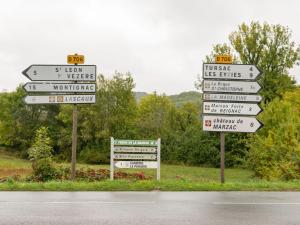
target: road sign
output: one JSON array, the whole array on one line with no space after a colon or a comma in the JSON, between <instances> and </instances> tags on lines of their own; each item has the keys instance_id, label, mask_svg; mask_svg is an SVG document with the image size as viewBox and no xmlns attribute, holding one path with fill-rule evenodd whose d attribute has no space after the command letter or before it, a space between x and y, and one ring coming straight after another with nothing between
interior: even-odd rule
<instances>
[{"instance_id":1,"label":"road sign","mask_svg":"<svg viewBox=\"0 0 300 225\"><path fill-rule=\"evenodd\" d=\"M261 88L261 86L256 82L251 82L235 81L231 81L213 80L204 80L203 83L203 92L223 92L242 93L257 93Z\"/></svg>"},{"instance_id":2,"label":"road sign","mask_svg":"<svg viewBox=\"0 0 300 225\"><path fill-rule=\"evenodd\" d=\"M94 65L31 65L21 73L33 81L95 81L96 79L96 66Z\"/></svg>"},{"instance_id":3,"label":"road sign","mask_svg":"<svg viewBox=\"0 0 300 225\"><path fill-rule=\"evenodd\" d=\"M208 114L216 114L235 115L257 115L261 112L261 108L257 104L245 103L235 103L215 102L203 102L203 113Z\"/></svg>"},{"instance_id":4,"label":"road sign","mask_svg":"<svg viewBox=\"0 0 300 225\"><path fill-rule=\"evenodd\" d=\"M24 102L27 104L88 104L95 103L96 97L95 99L95 95L41 95L37 96L27 96L24 98Z\"/></svg>"},{"instance_id":5,"label":"road sign","mask_svg":"<svg viewBox=\"0 0 300 225\"><path fill-rule=\"evenodd\" d=\"M232 62L232 56L230 55L218 55L216 56L215 57L215 61L216 63L227 64L231 64Z\"/></svg>"},{"instance_id":6,"label":"road sign","mask_svg":"<svg viewBox=\"0 0 300 225\"><path fill-rule=\"evenodd\" d=\"M247 132L252 133L257 131L262 125L255 117L243 117L223 116L213 116L203 115L203 130L206 131L228 132Z\"/></svg>"},{"instance_id":7,"label":"road sign","mask_svg":"<svg viewBox=\"0 0 300 225\"><path fill-rule=\"evenodd\" d=\"M260 102L262 99L263 98L259 95L252 95L234 94L208 93L204 93L203 96L203 100L208 101L226 101L243 102Z\"/></svg>"},{"instance_id":8,"label":"road sign","mask_svg":"<svg viewBox=\"0 0 300 225\"><path fill-rule=\"evenodd\" d=\"M218 64L204 63L203 66L203 78L206 79L221 79L242 80L255 80L261 73L258 68L254 65L236 64L225 64L227 65L222 64Z\"/></svg>"},{"instance_id":9,"label":"road sign","mask_svg":"<svg viewBox=\"0 0 300 225\"><path fill-rule=\"evenodd\" d=\"M151 161L118 161L114 163L115 167L120 168L146 168L144 169L149 168L157 168L157 162Z\"/></svg>"},{"instance_id":10,"label":"road sign","mask_svg":"<svg viewBox=\"0 0 300 225\"><path fill-rule=\"evenodd\" d=\"M93 83L46 83L32 82L28 82L22 87L28 92L55 92L53 93L62 92L66 93L73 92L77 92L94 93L96 90L96 85Z\"/></svg>"},{"instance_id":11,"label":"road sign","mask_svg":"<svg viewBox=\"0 0 300 225\"><path fill-rule=\"evenodd\" d=\"M131 159L136 160L140 159L145 160L155 160L157 159L156 154L114 154L114 159Z\"/></svg>"},{"instance_id":12,"label":"road sign","mask_svg":"<svg viewBox=\"0 0 300 225\"><path fill-rule=\"evenodd\" d=\"M114 139L114 145L125 146L134 146L132 145L137 146L157 146L157 144L158 144L156 140L120 140L116 139L115 141Z\"/></svg>"},{"instance_id":13,"label":"road sign","mask_svg":"<svg viewBox=\"0 0 300 225\"><path fill-rule=\"evenodd\" d=\"M67 63L70 64L84 64L84 55L80 55L74 54L76 55L68 55L67 58Z\"/></svg>"},{"instance_id":14,"label":"road sign","mask_svg":"<svg viewBox=\"0 0 300 225\"><path fill-rule=\"evenodd\" d=\"M158 150L154 147L133 147L121 146L117 146L115 147L114 148L114 152L119 152L119 153L123 152L134 153L156 153L157 151Z\"/></svg>"}]
</instances>

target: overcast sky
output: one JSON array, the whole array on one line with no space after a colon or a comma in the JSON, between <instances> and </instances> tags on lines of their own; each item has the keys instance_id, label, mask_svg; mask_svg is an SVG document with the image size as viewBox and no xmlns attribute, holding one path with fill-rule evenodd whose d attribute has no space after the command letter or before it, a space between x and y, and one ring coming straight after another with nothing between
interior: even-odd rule
<instances>
[{"instance_id":1,"label":"overcast sky","mask_svg":"<svg viewBox=\"0 0 300 225\"><path fill-rule=\"evenodd\" d=\"M25 0L21 1L11 0L1 1L0 14L0 71L1 77L0 90L14 90L18 84L30 81L20 73L31 64L66 64L66 55L76 53L85 55L87 64L96 64L98 72L110 78L115 70L124 73L129 71L132 75L136 84L135 91L141 91L173 94L195 89L194 84L202 69L202 61L205 55L209 54L213 44L228 42L228 34L236 30L238 25L244 22L249 23L254 20L274 24L278 23L289 27L293 33L292 40L300 45L300 1L294 0L202 0L102 0L89 1L85 0L47 0ZM300 82L299 66L291 71Z\"/></svg>"}]
</instances>

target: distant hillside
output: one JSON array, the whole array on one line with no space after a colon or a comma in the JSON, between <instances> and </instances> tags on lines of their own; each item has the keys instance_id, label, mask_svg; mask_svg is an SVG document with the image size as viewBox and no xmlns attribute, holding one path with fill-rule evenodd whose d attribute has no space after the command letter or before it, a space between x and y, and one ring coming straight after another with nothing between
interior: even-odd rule
<instances>
[{"instance_id":1,"label":"distant hillside","mask_svg":"<svg viewBox=\"0 0 300 225\"><path fill-rule=\"evenodd\" d=\"M186 91L188 92L183 92L179 94L175 95L172 95L168 96L171 100L176 106L179 106L183 104L188 102L195 103L199 105L200 105L202 101L202 97L201 93L194 91ZM141 98L149 94L145 92L134 92L137 102L139 102Z\"/></svg>"},{"instance_id":2,"label":"distant hillside","mask_svg":"<svg viewBox=\"0 0 300 225\"><path fill-rule=\"evenodd\" d=\"M141 98L147 95L149 95L145 92L134 92L135 96L137 102L139 102Z\"/></svg>"},{"instance_id":3,"label":"distant hillside","mask_svg":"<svg viewBox=\"0 0 300 225\"><path fill-rule=\"evenodd\" d=\"M183 104L188 102L195 103L199 105L201 104L202 100L202 94L198 92L194 91L190 91L186 92L183 92L177 95L171 95L169 96L173 102L174 102L176 106L179 106Z\"/></svg>"}]
</instances>

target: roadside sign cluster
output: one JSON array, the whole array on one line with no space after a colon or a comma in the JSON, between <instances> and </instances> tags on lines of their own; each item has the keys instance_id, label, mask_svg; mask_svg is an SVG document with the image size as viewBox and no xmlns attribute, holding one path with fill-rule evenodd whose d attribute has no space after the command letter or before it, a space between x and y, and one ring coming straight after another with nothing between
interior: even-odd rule
<instances>
[{"instance_id":1,"label":"roadside sign cluster","mask_svg":"<svg viewBox=\"0 0 300 225\"><path fill-rule=\"evenodd\" d=\"M157 169L157 180L161 179L160 178L160 139L156 140L123 140L111 138L111 171L110 176L112 181L114 178L114 168L123 168L130 169L128 168L149 169Z\"/></svg>"},{"instance_id":2,"label":"roadside sign cluster","mask_svg":"<svg viewBox=\"0 0 300 225\"><path fill-rule=\"evenodd\" d=\"M263 125L254 117L262 111L258 104L262 99L261 95L256 95L259 91L262 88L256 80L260 75L261 73L255 65L231 64L203 63L203 130L206 131L229 132L255 132Z\"/></svg>"},{"instance_id":3,"label":"roadside sign cluster","mask_svg":"<svg viewBox=\"0 0 300 225\"><path fill-rule=\"evenodd\" d=\"M30 104L86 104L95 103L96 81L96 65L31 65L21 73L32 81L40 81L38 82L28 82L23 87L27 93L35 94L37 95L29 95L24 98L25 103ZM42 95L38 95L38 93L45 93ZM75 58L74 63L77 59L81 58Z\"/></svg>"}]
</instances>

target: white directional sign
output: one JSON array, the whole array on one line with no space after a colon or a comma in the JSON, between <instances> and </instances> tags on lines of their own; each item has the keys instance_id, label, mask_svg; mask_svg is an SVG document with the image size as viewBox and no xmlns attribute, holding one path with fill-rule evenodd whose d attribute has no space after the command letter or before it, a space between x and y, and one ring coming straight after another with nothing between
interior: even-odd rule
<instances>
[{"instance_id":1,"label":"white directional sign","mask_svg":"<svg viewBox=\"0 0 300 225\"><path fill-rule=\"evenodd\" d=\"M231 94L213 93L204 93L203 96L203 100L208 101L225 101L242 102L260 102L262 99L263 98L259 95L251 95L235 94Z\"/></svg>"},{"instance_id":2,"label":"white directional sign","mask_svg":"<svg viewBox=\"0 0 300 225\"><path fill-rule=\"evenodd\" d=\"M115 147L114 148L114 152L119 152L119 153L123 152L134 153L156 153L157 151L158 150L154 147L133 147L121 146L117 146Z\"/></svg>"},{"instance_id":3,"label":"white directional sign","mask_svg":"<svg viewBox=\"0 0 300 225\"><path fill-rule=\"evenodd\" d=\"M24 102L28 104L86 104L95 103L96 97L95 99L95 95L41 95L37 96L27 96L24 98Z\"/></svg>"},{"instance_id":4,"label":"white directional sign","mask_svg":"<svg viewBox=\"0 0 300 225\"><path fill-rule=\"evenodd\" d=\"M235 115L256 115L260 113L261 112L261 108L256 104L246 103L233 103L215 102L203 102L203 113L210 114L216 114Z\"/></svg>"},{"instance_id":5,"label":"white directional sign","mask_svg":"<svg viewBox=\"0 0 300 225\"><path fill-rule=\"evenodd\" d=\"M252 133L257 131L262 125L256 118L252 117L243 117L223 116L212 116L204 115L203 118L203 130L206 131L228 132L248 132Z\"/></svg>"},{"instance_id":6,"label":"white directional sign","mask_svg":"<svg viewBox=\"0 0 300 225\"><path fill-rule=\"evenodd\" d=\"M206 79L222 79L243 80L255 80L260 74L261 73L255 65L232 64L214 64L204 63L203 66L203 78Z\"/></svg>"},{"instance_id":7,"label":"white directional sign","mask_svg":"<svg viewBox=\"0 0 300 225\"><path fill-rule=\"evenodd\" d=\"M22 73L31 80L34 81L95 81L96 79L96 66L94 65L32 65L22 72Z\"/></svg>"},{"instance_id":8,"label":"white directional sign","mask_svg":"<svg viewBox=\"0 0 300 225\"><path fill-rule=\"evenodd\" d=\"M203 91L206 92L223 92L242 93L257 93L261 88L261 86L256 82L249 82L235 81L231 81L211 80L204 80L203 83Z\"/></svg>"},{"instance_id":9,"label":"white directional sign","mask_svg":"<svg viewBox=\"0 0 300 225\"><path fill-rule=\"evenodd\" d=\"M153 161L118 161L114 163L115 167L120 168L146 168L144 169L149 168L157 168L157 162Z\"/></svg>"},{"instance_id":10,"label":"white directional sign","mask_svg":"<svg viewBox=\"0 0 300 225\"><path fill-rule=\"evenodd\" d=\"M63 93L71 92L75 92L94 93L96 90L96 85L93 83L49 83L31 82L27 82L23 87L26 91L27 92L54 92L52 93L61 92L65 92Z\"/></svg>"},{"instance_id":11,"label":"white directional sign","mask_svg":"<svg viewBox=\"0 0 300 225\"><path fill-rule=\"evenodd\" d=\"M136 160L140 159L147 160L156 160L157 158L156 154L114 154L114 159L131 159Z\"/></svg>"}]
</instances>

